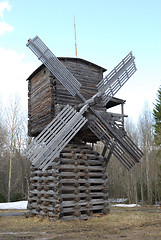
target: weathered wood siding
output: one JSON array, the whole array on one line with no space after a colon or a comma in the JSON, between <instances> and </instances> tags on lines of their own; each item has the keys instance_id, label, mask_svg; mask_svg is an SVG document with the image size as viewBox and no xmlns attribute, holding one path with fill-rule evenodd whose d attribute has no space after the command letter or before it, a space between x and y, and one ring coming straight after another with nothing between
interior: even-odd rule
<instances>
[{"instance_id":1,"label":"weathered wood siding","mask_svg":"<svg viewBox=\"0 0 161 240\"><path fill-rule=\"evenodd\" d=\"M53 109L52 94L52 90L50 82L50 73L47 69L43 68L30 80L29 79L28 90L28 116L29 118L28 123L29 135L31 136L35 136L39 134L46 125L50 122L53 117L53 112L52 107Z\"/></svg>"},{"instance_id":2,"label":"weathered wood siding","mask_svg":"<svg viewBox=\"0 0 161 240\"><path fill-rule=\"evenodd\" d=\"M28 125L28 131L29 135L34 137L38 135L60 110L61 107L67 104L74 106L80 103L76 97L72 97L68 91L60 84L58 80L54 78L54 77L46 67L42 65L33 73L31 75L28 79L28 118L29 116ZM94 64L87 61L81 59L69 58L60 58L60 60L68 69L80 82L82 85L81 89L81 93L87 100L91 97L97 92L96 85L102 78L103 76L104 69Z\"/></svg>"},{"instance_id":3,"label":"weathered wood siding","mask_svg":"<svg viewBox=\"0 0 161 240\"><path fill-rule=\"evenodd\" d=\"M81 94L87 99L88 99L97 93L96 84L102 79L103 75L103 69L97 66L92 65L88 62L81 61L77 59L61 59L61 61L67 68L78 80L82 85L82 86L80 90ZM74 97L72 97L70 93L60 84L58 80L56 80L56 103L61 104L63 105L67 103L73 106L78 104L80 103L78 99Z\"/></svg>"}]
</instances>

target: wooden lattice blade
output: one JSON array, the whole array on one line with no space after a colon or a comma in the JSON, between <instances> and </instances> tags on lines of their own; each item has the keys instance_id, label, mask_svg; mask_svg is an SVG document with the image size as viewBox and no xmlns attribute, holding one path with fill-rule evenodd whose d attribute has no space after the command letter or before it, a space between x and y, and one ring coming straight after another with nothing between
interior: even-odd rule
<instances>
[{"instance_id":1,"label":"wooden lattice blade","mask_svg":"<svg viewBox=\"0 0 161 240\"><path fill-rule=\"evenodd\" d=\"M99 84L97 84L98 92L98 93L100 97L101 95L104 106L108 103L111 99L118 91L136 71L136 66L134 61L135 57L132 54L132 52L130 52L112 71L104 78L101 80Z\"/></svg>"},{"instance_id":2,"label":"wooden lattice blade","mask_svg":"<svg viewBox=\"0 0 161 240\"><path fill-rule=\"evenodd\" d=\"M105 118L98 113L99 112L93 111L95 112L95 116L93 119L93 121L89 121L89 125L88 126L91 131L106 145L108 149L113 149L113 153L126 168L129 169L134 166L134 164L140 160L142 158L143 154L141 151L126 134L122 134L122 130L121 132L116 122L113 122L113 124L108 123Z\"/></svg>"},{"instance_id":3,"label":"wooden lattice blade","mask_svg":"<svg viewBox=\"0 0 161 240\"><path fill-rule=\"evenodd\" d=\"M79 90L82 85L58 59L49 49L37 35L35 38L31 39L29 39L27 45L38 58L50 71L61 83L71 94L73 96L75 96L77 94L79 94Z\"/></svg>"},{"instance_id":4,"label":"wooden lattice blade","mask_svg":"<svg viewBox=\"0 0 161 240\"><path fill-rule=\"evenodd\" d=\"M43 131L43 132L38 135L33 142L27 149L25 152L25 156L30 159L30 160L34 166L43 170L45 170L48 166L52 165L54 159L59 156L59 154L62 150L70 141L85 124L87 121L87 119L83 117L83 114L86 109L86 107L85 107L78 112L75 111L75 109L68 105L58 114L58 116L51 121L46 127Z\"/></svg>"}]
</instances>

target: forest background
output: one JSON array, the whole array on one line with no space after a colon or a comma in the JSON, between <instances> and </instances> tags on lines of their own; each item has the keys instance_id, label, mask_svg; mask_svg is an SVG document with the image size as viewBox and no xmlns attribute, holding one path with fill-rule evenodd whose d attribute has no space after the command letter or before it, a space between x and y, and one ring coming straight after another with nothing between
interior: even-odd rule
<instances>
[{"instance_id":1,"label":"forest background","mask_svg":"<svg viewBox=\"0 0 161 240\"><path fill-rule=\"evenodd\" d=\"M126 121L126 129L128 133L144 152L144 156L140 164L138 164L129 172L124 169L116 159L112 158L108 165L107 169L109 178L109 197L128 197L129 202L153 203L161 200L160 165L160 143L154 137L156 133L155 123L156 119L151 111L157 90L160 84L161 68L161 33L160 29L161 15L161 0L152 1L140 0L131 1L127 0L117 0L113 1L101 0L90 0L86 1L64 0L57 1L53 0L48 0L44 1L38 0L30 0L26 1L18 0L0 0L0 67L1 65L0 109L0 201L27 199L29 186L29 162L24 157L22 153L29 140L27 134L27 111L23 110L27 108L27 77L38 67L40 63L30 51L25 46L27 39L32 38L36 35L39 35L45 43L49 46L56 56L62 56L75 57L75 43L77 43L78 57L95 63L102 67L107 68L108 72L130 51L132 50L136 59L136 65L138 70L131 80L119 92L117 96L119 98L127 99L126 108L126 113L136 118L140 115L137 121L134 123L129 120ZM8 104L6 104L8 95L18 93L22 99L14 98L10 99ZM140 107L141 109L146 98L149 100L149 107L146 103L140 114ZM75 40L74 23L76 23L76 42ZM101 144L96 146L99 151L102 147ZM157 135L161 137L159 129Z\"/></svg>"},{"instance_id":2,"label":"forest background","mask_svg":"<svg viewBox=\"0 0 161 240\"><path fill-rule=\"evenodd\" d=\"M126 170L115 157L112 157L109 162L107 168L109 183L109 198L127 198L129 203L139 203L143 205L148 204L154 204L161 201L161 167L160 146L160 142L156 142L156 136L161 136L157 127L160 122L159 118L161 114L161 93L159 89L158 92L157 99L152 112L147 103L145 103L143 110L135 124L127 118L125 122L125 127L128 134L136 144L140 147L144 154L142 160L129 171ZM18 97L13 97L9 99L8 105L5 109L1 108L0 115L0 202L23 200L27 200L29 189L30 161L23 156L23 152L30 140L27 134L27 114L21 107L21 99ZM95 146L96 150L100 153L103 147L99 141Z\"/></svg>"}]
</instances>

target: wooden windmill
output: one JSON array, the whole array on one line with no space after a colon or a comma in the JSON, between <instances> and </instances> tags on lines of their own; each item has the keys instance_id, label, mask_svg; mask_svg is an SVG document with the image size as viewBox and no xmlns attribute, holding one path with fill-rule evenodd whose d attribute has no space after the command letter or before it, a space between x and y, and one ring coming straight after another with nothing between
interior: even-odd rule
<instances>
[{"instance_id":1,"label":"wooden windmill","mask_svg":"<svg viewBox=\"0 0 161 240\"><path fill-rule=\"evenodd\" d=\"M119 104L123 105L125 101L114 97L117 92L136 71L136 67L134 61L134 57L131 52L104 78L101 78L105 69L81 59L65 58L57 58L41 40L37 35L34 39L29 39L27 45L44 64L29 77L29 135L35 137L33 141L28 147L25 152L26 157L30 159L31 163L30 191L28 208L30 214L47 216L53 219L73 219L77 218L82 219L86 219L95 213L103 213L105 214L109 212L108 201L108 194L106 168L108 162L112 154L129 170L136 163L140 160L143 154L127 135L124 129L124 115L123 111L119 114L111 113L106 110ZM101 155L92 149L86 142L92 143L100 141L105 145Z\"/></svg>"}]
</instances>

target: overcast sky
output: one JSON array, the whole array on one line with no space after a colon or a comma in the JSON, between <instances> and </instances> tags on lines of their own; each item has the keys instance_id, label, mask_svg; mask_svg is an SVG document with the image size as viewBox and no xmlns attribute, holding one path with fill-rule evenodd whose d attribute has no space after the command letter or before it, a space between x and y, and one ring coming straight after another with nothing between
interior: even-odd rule
<instances>
[{"instance_id":1,"label":"overcast sky","mask_svg":"<svg viewBox=\"0 0 161 240\"><path fill-rule=\"evenodd\" d=\"M14 0L0 1L0 92L0 102L4 104L8 96L18 94L21 98L22 105L27 109L27 84L26 79L41 63L26 46L27 40L37 35L46 43L56 56L75 57L74 38L74 17L75 15L77 37L78 57L85 59L106 68L108 74L131 50L136 58L137 71L117 94L116 96L126 100L125 113L134 120L136 120L144 105L145 101L149 102L151 109L156 98L156 94L161 82L161 0L67 0Z\"/></svg>"}]
</instances>

